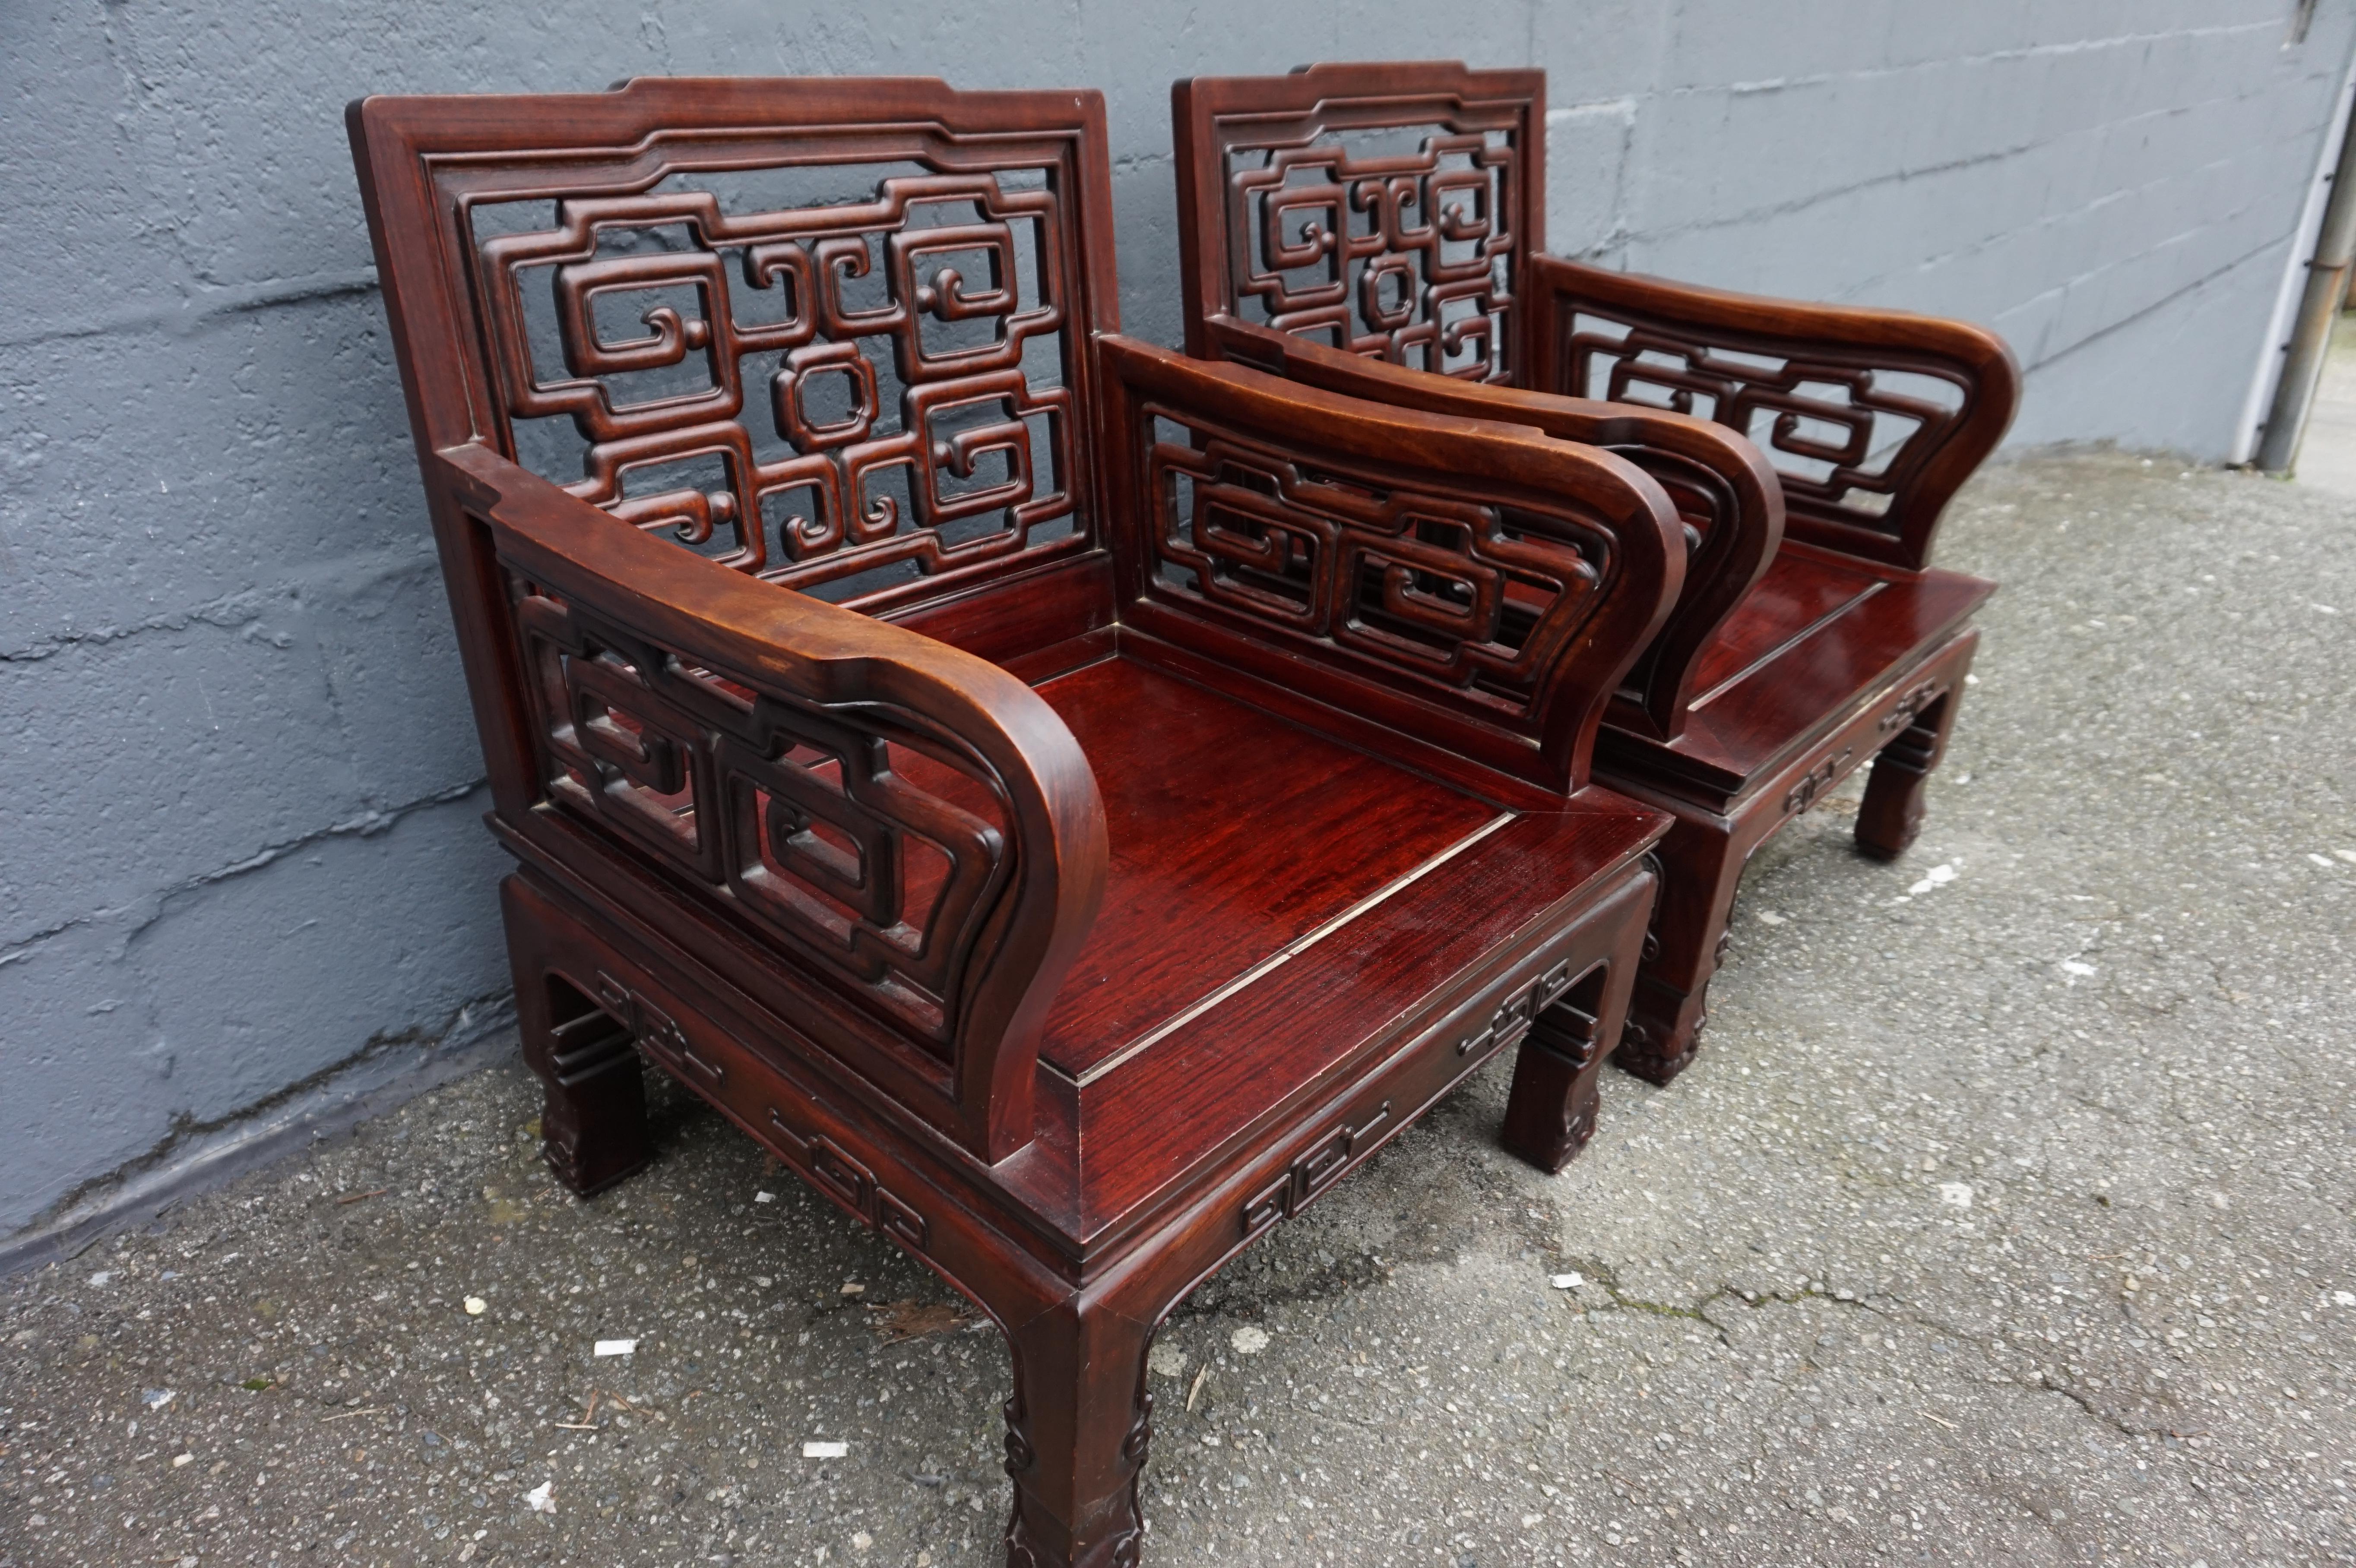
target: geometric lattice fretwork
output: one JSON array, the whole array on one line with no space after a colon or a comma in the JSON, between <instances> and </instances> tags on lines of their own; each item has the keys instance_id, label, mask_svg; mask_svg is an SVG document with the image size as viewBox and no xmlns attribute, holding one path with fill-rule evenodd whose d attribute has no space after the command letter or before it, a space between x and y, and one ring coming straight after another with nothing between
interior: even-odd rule
<instances>
[{"instance_id":1,"label":"geometric lattice fretwork","mask_svg":"<svg viewBox=\"0 0 2356 1568\"><path fill-rule=\"evenodd\" d=\"M1179 435L1152 445L1149 492L1158 517L1154 591L1251 622L1258 635L1342 663L1387 682L1478 703L1510 722L1528 719L1547 675L1598 603L1612 561L1608 535L1558 518L1539 519L1443 495L1404 490L1308 468L1229 432L1185 432L1165 417L1162 427Z\"/></svg>"},{"instance_id":2,"label":"geometric lattice fretwork","mask_svg":"<svg viewBox=\"0 0 2356 1568\"><path fill-rule=\"evenodd\" d=\"M484 308L519 457L578 496L647 530L662 532L737 570L878 609L956 576L1078 544L1074 425L1059 194L1035 169L878 176L869 198L742 211L678 176L646 195L557 197L553 222L479 240Z\"/></svg>"},{"instance_id":3,"label":"geometric lattice fretwork","mask_svg":"<svg viewBox=\"0 0 2356 1568\"><path fill-rule=\"evenodd\" d=\"M1313 130L1301 145L1230 147L1226 168L1229 309L1247 320L1401 365L1479 380L1505 379L1512 341L1514 216L1520 208L1517 155L1505 133L1426 128L1392 132L1379 141Z\"/></svg>"},{"instance_id":4,"label":"geometric lattice fretwork","mask_svg":"<svg viewBox=\"0 0 2356 1568\"><path fill-rule=\"evenodd\" d=\"M549 799L561 808L614 828L691 877L780 943L798 965L816 969L947 1054L964 976L990 913L1006 891L1012 869L1004 797L988 767L950 741L857 711L837 712L764 695L616 628L601 625L559 598L519 581L511 583Z\"/></svg>"},{"instance_id":5,"label":"geometric lattice fretwork","mask_svg":"<svg viewBox=\"0 0 2356 1568\"><path fill-rule=\"evenodd\" d=\"M1885 355L1821 345L1798 355L1770 352L1737 343L1701 340L1682 330L1607 319L1582 307L1564 339L1565 390L1572 395L1667 408L1730 426L1751 439L1774 464L1792 510L1893 535L1890 504L1961 422L1970 385L1963 375L1929 367L1894 368Z\"/></svg>"}]
</instances>

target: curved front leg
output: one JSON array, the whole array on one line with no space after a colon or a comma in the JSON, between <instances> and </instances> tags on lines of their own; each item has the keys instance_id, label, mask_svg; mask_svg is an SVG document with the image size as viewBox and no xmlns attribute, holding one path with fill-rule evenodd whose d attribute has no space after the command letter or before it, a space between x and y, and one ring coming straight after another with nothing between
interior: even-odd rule
<instances>
[{"instance_id":1,"label":"curved front leg","mask_svg":"<svg viewBox=\"0 0 2356 1568\"><path fill-rule=\"evenodd\" d=\"M1904 726L1875 756L1855 827L1855 839L1861 852L1883 860L1895 859L1914 843L1925 814L1923 796L1930 774L1941 763L1959 710L1965 677L1978 639L1976 631L1962 642L1960 657L1943 677L1944 689L1926 682L1921 690L1936 694L1900 713Z\"/></svg>"},{"instance_id":2,"label":"curved front leg","mask_svg":"<svg viewBox=\"0 0 2356 1568\"><path fill-rule=\"evenodd\" d=\"M1099 1303L1075 1296L1009 1332L1016 1388L1005 1405L1007 1468L1015 1488L1006 1535L1008 1568L1137 1568L1144 1532L1137 1486L1150 1442L1152 1398L1146 1387L1146 1357L1153 1329Z\"/></svg>"},{"instance_id":3,"label":"curved front leg","mask_svg":"<svg viewBox=\"0 0 2356 1568\"><path fill-rule=\"evenodd\" d=\"M557 1179L576 1196L590 1196L634 1174L651 1159L640 1062L628 998L590 995L599 977L592 965L585 974L544 917L545 901L518 875L502 881L500 904L513 972L523 1059L543 1085L542 1154Z\"/></svg>"},{"instance_id":4,"label":"curved front leg","mask_svg":"<svg viewBox=\"0 0 2356 1568\"><path fill-rule=\"evenodd\" d=\"M1624 1072L1665 1086L1692 1061L1707 1014L1706 987L1725 951L1728 922L1740 876L1758 836L1724 818L1683 814L1655 851L1662 864L1661 890L1619 1046L1611 1060Z\"/></svg>"}]
</instances>

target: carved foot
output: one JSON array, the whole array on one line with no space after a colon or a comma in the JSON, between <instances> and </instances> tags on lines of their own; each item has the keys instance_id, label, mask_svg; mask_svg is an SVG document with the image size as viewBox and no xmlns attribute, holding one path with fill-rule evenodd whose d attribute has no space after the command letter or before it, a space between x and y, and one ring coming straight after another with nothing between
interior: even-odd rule
<instances>
[{"instance_id":1,"label":"carved foot","mask_svg":"<svg viewBox=\"0 0 2356 1568\"><path fill-rule=\"evenodd\" d=\"M1601 993L1601 976L1592 986L1585 986L1540 1014L1519 1049L1501 1140L1510 1152L1548 1174L1558 1173L1592 1136L1599 1109L1598 1079L1601 1063L1601 1021L1590 1008L1599 1004L1584 992Z\"/></svg>"},{"instance_id":2,"label":"carved foot","mask_svg":"<svg viewBox=\"0 0 2356 1568\"><path fill-rule=\"evenodd\" d=\"M1950 691L1921 706L1905 729L1874 758L1857 822L1854 837L1861 852L1882 860L1895 859L1914 843L1925 816L1924 793L1929 776L1943 756L1947 732L1953 722L1954 703Z\"/></svg>"},{"instance_id":3,"label":"carved foot","mask_svg":"<svg viewBox=\"0 0 2356 1568\"><path fill-rule=\"evenodd\" d=\"M1926 813L1923 796L1928 773L1895 755L1899 748L1895 744L1874 761L1855 827L1855 840L1860 851L1876 859L1894 860L1914 843Z\"/></svg>"},{"instance_id":4,"label":"carved foot","mask_svg":"<svg viewBox=\"0 0 2356 1568\"><path fill-rule=\"evenodd\" d=\"M1898 859L1917 839L1925 813L1918 794L1909 796L1902 805L1887 813L1871 815L1860 810L1854 838L1860 852L1873 859L1886 861Z\"/></svg>"},{"instance_id":5,"label":"carved foot","mask_svg":"<svg viewBox=\"0 0 2356 1568\"><path fill-rule=\"evenodd\" d=\"M1627 1021L1611 1061L1620 1069L1655 1085L1666 1086L1692 1061L1698 1049L1698 1036L1707 1019L1704 990L1683 994L1640 975Z\"/></svg>"},{"instance_id":6,"label":"carved foot","mask_svg":"<svg viewBox=\"0 0 2356 1568\"><path fill-rule=\"evenodd\" d=\"M1072 1541L1049 1520L1038 1530L1026 1522L1020 1494L1005 1534L1008 1568L1138 1568L1141 1549L1141 1527L1133 1523L1108 1537L1088 1543Z\"/></svg>"},{"instance_id":7,"label":"carved foot","mask_svg":"<svg viewBox=\"0 0 2356 1568\"><path fill-rule=\"evenodd\" d=\"M551 1030L544 1063L534 1061L547 1089L542 1121L542 1155L559 1180L577 1195L587 1196L616 1184L641 1168L650 1158L640 1064L631 1034L602 1011L592 1010Z\"/></svg>"},{"instance_id":8,"label":"carved foot","mask_svg":"<svg viewBox=\"0 0 2356 1568\"><path fill-rule=\"evenodd\" d=\"M1138 1568L1144 1532L1137 1482L1151 1442L1152 1397L1145 1389L1144 1356L1151 1332L1119 1314L1070 1305L1041 1314L1012 1336L1017 1391L1004 1404L1006 1467L1015 1493L1005 1535L1008 1568Z\"/></svg>"}]
</instances>

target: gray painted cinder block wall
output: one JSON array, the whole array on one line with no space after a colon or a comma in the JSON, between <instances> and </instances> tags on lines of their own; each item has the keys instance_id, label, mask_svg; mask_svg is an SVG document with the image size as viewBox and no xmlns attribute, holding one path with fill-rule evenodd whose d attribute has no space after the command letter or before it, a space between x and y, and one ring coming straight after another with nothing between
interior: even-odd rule
<instances>
[{"instance_id":1,"label":"gray painted cinder block wall","mask_svg":"<svg viewBox=\"0 0 2356 1568\"><path fill-rule=\"evenodd\" d=\"M1128 328L1165 343L1177 339L1167 95L1172 78L1387 53L1546 65L1552 76L1552 240L1557 249L1726 286L1962 314L2005 330L2030 371L2020 439L2105 438L2221 456L2252 373L2352 41L2349 0L2329 0L2304 44L2284 47L2293 0L1634 0L1435 7L1368 0L1165 6L875 4L863 8L602 0L536 10L449 2L16 0L0 18L0 1236L51 1222L131 1171L165 1178L247 1129L409 1082L502 1021L504 978L477 758L340 124L343 101L369 91L580 91L637 73L939 73L964 86L1096 84L1108 91Z\"/></svg>"}]
</instances>

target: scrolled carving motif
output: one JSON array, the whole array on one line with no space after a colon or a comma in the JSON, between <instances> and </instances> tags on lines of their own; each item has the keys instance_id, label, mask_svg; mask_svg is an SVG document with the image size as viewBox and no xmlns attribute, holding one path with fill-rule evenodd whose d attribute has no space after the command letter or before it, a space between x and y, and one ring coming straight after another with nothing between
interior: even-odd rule
<instances>
[{"instance_id":1,"label":"scrolled carving motif","mask_svg":"<svg viewBox=\"0 0 2356 1568\"><path fill-rule=\"evenodd\" d=\"M1248 1200L1242 1213L1242 1231L1248 1239L1281 1220L1294 1217L1334 1182L1355 1161L1372 1151L1376 1136L1389 1122L1393 1102L1386 1099L1358 1125L1339 1126L1293 1161L1281 1177Z\"/></svg>"},{"instance_id":2,"label":"scrolled carving motif","mask_svg":"<svg viewBox=\"0 0 2356 1568\"><path fill-rule=\"evenodd\" d=\"M1027 1416L1019 1390L1001 1403L1001 1413L1006 1428L1004 1440L1005 1467L1008 1474L1019 1482L1035 1466L1037 1455L1026 1433ZM1015 1519L1019 1524L1019 1509Z\"/></svg>"},{"instance_id":3,"label":"scrolled carving motif","mask_svg":"<svg viewBox=\"0 0 2356 1568\"><path fill-rule=\"evenodd\" d=\"M1571 987L1572 978L1567 964L1557 964L1525 987L1515 987L1478 1030L1460 1040L1455 1050L1459 1056L1510 1049L1521 1043L1540 1014L1562 998Z\"/></svg>"},{"instance_id":4,"label":"scrolled carving motif","mask_svg":"<svg viewBox=\"0 0 2356 1568\"><path fill-rule=\"evenodd\" d=\"M1876 730L1878 737L1886 739L1909 727L1946 691L1944 680L1933 680L1922 683L1901 696L1895 706L1877 721Z\"/></svg>"},{"instance_id":5,"label":"scrolled carving motif","mask_svg":"<svg viewBox=\"0 0 2356 1568\"><path fill-rule=\"evenodd\" d=\"M689 873L787 945L797 959L822 967L863 999L946 1051L965 974L981 933L1012 874L1003 787L985 764L947 737L865 706L842 711L755 691L518 580L513 599L552 803L614 828Z\"/></svg>"},{"instance_id":6,"label":"scrolled carving motif","mask_svg":"<svg viewBox=\"0 0 2356 1568\"><path fill-rule=\"evenodd\" d=\"M896 1241L909 1250L922 1254L929 1238L929 1224L916 1209L884 1186L871 1168L823 1135L806 1132L773 1104L766 1107L769 1126L781 1144L787 1162L800 1169L818 1189L867 1226Z\"/></svg>"},{"instance_id":7,"label":"scrolled carving motif","mask_svg":"<svg viewBox=\"0 0 2356 1568\"><path fill-rule=\"evenodd\" d=\"M926 581L977 570L1011 556L1073 548L1086 529L1076 506L1076 435L1067 367L1047 374L1033 344L1062 345L1066 328L1062 202L1052 185L1012 187L987 170L885 177L872 201L732 214L709 189L560 197L554 228L496 236L479 245L481 294L507 417L518 421L571 420L583 442L580 476L551 475L573 493L648 531L662 530L741 571L804 588L905 563ZM536 342L526 284L546 275L555 342ZM912 592L906 583L872 587L861 597L881 603ZM1039 531L1069 518L1063 544ZM884 365L898 385L894 400L880 382ZM716 483L680 475L716 469Z\"/></svg>"},{"instance_id":8,"label":"scrolled carving motif","mask_svg":"<svg viewBox=\"0 0 2356 1568\"><path fill-rule=\"evenodd\" d=\"M1196 445L1159 441L1151 448L1149 485L1160 524L1151 545L1163 567L1154 589L1247 618L1275 636L1315 645L1387 678L1423 686L1519 720L1530 716L1552 671L1599 601L1613 560L1610 535L1568 518L1526 517L1445 495L1390 488L1360 477L1316 471L1235 434L1199 429Z\"/></svg>"},{"instance_id":9,"label":"scrolled carving motif","mask_svg":"<svg viewBox=\"0 0 2356 1568\"><path fill-rule=\"evenodd\" d=\"M1975 384L1962 370L1933 364L1892 365L1889 356L1820 344L1800 353L1772 352L1732 333L1712 336L1685 327L1617 318L1586 301L1563 311L1566 325L1559 350L1564 390L1575 395L1666 408L1730 427L1755 441L1777 469L1788 506L1885 535L1897 532L1890 515L1894 503L1965 421ZM1893 389L1884 381L1900 373L1953 387L1953 401Z\"/></svg>"},{"instance_id":10,"label":"scrolled carving motif","mask_svg":"<svg viewBox=\"0 0 2356 1568\"><path fill-rule=\"evenodd\" d=\"M1786 794L1782 808L1784 815L1798 815L1806 812L1819 800L1829 795L1843 776L1855 753L1855 748L1846 748L1836 757L1828 757L1804 774Z\"/></svg>"},{"instance_id":11,"label":"scrolled carving motif","mask_svg":"<svg viewBox=\"0 0 2356 1568\"><path fill-rule=\"evenodd\" d=\"M1003 1403L1005 1469L1016 1484L1016 1497L1004 1533L1009 1568L1042 1568L1084 1562L1091 1568L1139 1568L1144 1530L1138 1482L1151 1444L1153 1396L1140 1386L1130 1427L1120 1444L1119 1456L1129 1474L1119 1494L1121 1511L1112 1533L1078 1556L1067 1557L1049 1552L1033 1539L1023 1513L1023 1483L1037 1464L1038 1455L1025 1430L1029 1416L1019 1390Z\"/></svg>"},{"instance_id":12,"label":"scrolled carving motif","mask_svg":"<svg viewBox=\"0 0 2356 1568\"><path fill-rule=\"evenodd\" d=\"M1472 379L1503 379L1512 353L1521 160L1510 136L1461 117L1425 128L1413 151L1354 155L1338 135L1312 123L1285 144L1227 150L1229 310L1261 314L1267 325L1398 363Z\"/></svg>"}]
</instances>

